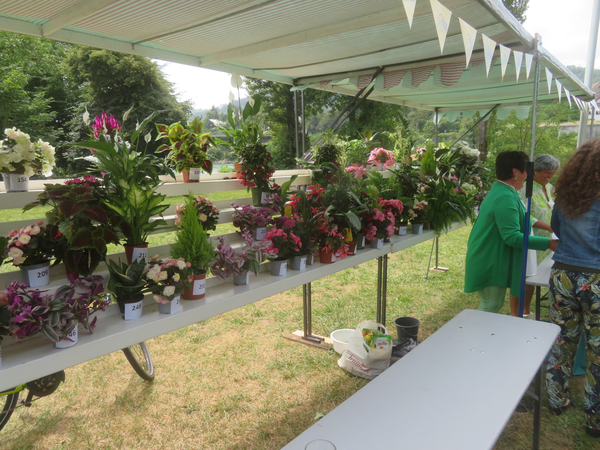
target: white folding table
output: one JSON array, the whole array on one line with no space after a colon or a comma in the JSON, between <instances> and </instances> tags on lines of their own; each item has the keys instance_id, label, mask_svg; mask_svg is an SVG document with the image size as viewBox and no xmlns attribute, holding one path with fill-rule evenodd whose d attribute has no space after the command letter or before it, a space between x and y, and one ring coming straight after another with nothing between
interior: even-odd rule
<instances>
[{"instance_id":1,"label":"white folding table","mask_svg":"<svg viewBox=\"0 0 600 450\"><path fill-rule=\"evenodd\" d=\"M287 445L283 450L302 450L313 448L343 450L386 449L391 448L417 450L485 450L493 447L540 367L560 330L557 325L473 310L464 310L408 354ZM533 431L539 438L539 428ZM540 408L539 397L535 407Z\"/></svg>"}]
</instances>

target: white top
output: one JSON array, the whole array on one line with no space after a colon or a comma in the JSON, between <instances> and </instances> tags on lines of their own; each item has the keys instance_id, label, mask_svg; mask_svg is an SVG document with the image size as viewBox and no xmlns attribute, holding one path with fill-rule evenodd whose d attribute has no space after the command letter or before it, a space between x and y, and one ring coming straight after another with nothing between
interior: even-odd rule
<instances>
[{"instance_id":1,"label":"white top","mask_svg":"<svg viewBox=\"0 0 600 450\"><path fill-rule=\"evenodd\" d=\"M550 275L553 263L552 257L554 253L552 253L542 261L537 268L537 272L534 276L526 277L526 284L529 285L544 287L548 287L549 283Z\"/></svg>"},{"instance_id":2,"label":"white top","mask_svg":"<svg viewBox=\"0 0 600 450\"><path fill-rule=\"evenodd\" d=\"M337 450L389 449L432 450L485 450L493 447L547 354L560 330L557 325L473 310L464 310L408 354L286 446L283 450L304 450L308 443L320 439L332 442Z\"/></svg>"}]
</instances>

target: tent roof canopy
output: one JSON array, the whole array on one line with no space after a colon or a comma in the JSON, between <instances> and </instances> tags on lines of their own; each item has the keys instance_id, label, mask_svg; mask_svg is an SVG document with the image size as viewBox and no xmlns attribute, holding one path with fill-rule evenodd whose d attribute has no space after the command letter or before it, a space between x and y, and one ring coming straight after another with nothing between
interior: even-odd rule
<instances>
[{"instance_id":1,"label":"tent roof canopy","mask_svg":"<svg viewBox=\"0 0 600 450\"><path fill-rule=\"evenodd\" d=\"M482 33L507 48L532 54L534 50L534 39L498 0L440 0L452 13L442 54L430 0L417 0L411 28L402 0L205 0L201 2L194 0L6 0L0 12L0 29L222 71L304 87L316 87L351 95L370 83L373 74L380 69L370 99L420 108L446 110L469 110L488 109L498 103L508 107L531 103L533 91L533 75L526 76L525 57L518 82L512 55L503 78L498 46L488 77L485 67ZM540 46L540 65L550 70L554 78L580 100L593 100L593 93L575 76ZM470 65L465 69L465 49L458 17L478 30ZM553 101L558 98L556 82L552 82L552 92L547 92L546 73L542 67L539 102Z\"/></svg>"}]
</instances>

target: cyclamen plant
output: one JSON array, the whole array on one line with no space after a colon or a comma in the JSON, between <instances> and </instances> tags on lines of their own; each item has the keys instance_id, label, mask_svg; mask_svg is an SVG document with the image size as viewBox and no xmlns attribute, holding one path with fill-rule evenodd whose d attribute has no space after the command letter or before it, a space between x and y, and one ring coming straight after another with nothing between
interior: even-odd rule
<instances>
[{"instance_id":1,"label":"cyclamen plant","mask_svg":"<svg viewBox=\"0 0 600 450\"><path fill-rule=\"evenodd\" d=\"M199 195L194 201L194 204L198 212L199 219L205 231L215 231L219 218L219 209L207 198ZM185 210L186 204L176 205L176 213L175 222L177 226L181 226L181 213Z\"/></svg>"},{"instance_id":2,"label":"cyclamen plant","mask_svg":"<svg viewBox=\"0 0 600 450\"><path fill-rule=\"evenodd\" d=\"M39 221L34 224L30 225L23 228L10 231L6 248L8 258L11 259L14 266L39 264L50 260L53 255L53 239L49 229L46 228L43 221Z\"/></svg>"},{"instance_id":3,"label":"cyclamen plant","mask_svg":"<svg viewBox=\"0 0 600 450\"><path fill-rule=\"evenodd\" d=\"M226 243L222 237L217 237L219 243L216 248L215 261L211 268L211 272L218 278L222 280L230 276L236 276L243 275L250 271L257 275L260 269L260 263L262 259L269 256L267 249L271 244L269 241L255 241L252 237L249 232L245 232L243 236L245 240L243 248L237 251L232 248L229 243Z\"/></svg>"},{"instance_id":4,"label":"cyclamen plant","mask_svg":"<svg viewBox=\"0 0 600 450\"><path fill-rule=\"evenodd\" d=\"M161 259L157 257L153 257L150 261L150 267L146 275L147 281L146 287L152 292L156 302L166 304L172 301L176 296L181 294L186 287L191 289L191 284L188 280L192 275L191 263L187 262L182 258L178 259Z\"/></svg>"},{"instance_id":5,"label":"cyclamen plant","mask_svg":"<svg viewBox=\"0 0 600 450\"><path fill-rule=\"evenodd\" d=\"M4 173L8 172L10 173L23 174L27 176L33 176L36 172L41 171L43 176L50 176L55 163L55 148L48 143L40 139L36 142L31 142L29 135L13 127L4 129L7 140L0 140L0 172Z\"/></svg>"},{"instance_id":6,"label":"cyclamen plant","mask_svg":"<svg viewBox=\"0 0 600 450\"><path fill-rule=\"evenodd\" d=\"M369 157L367 161L370 164L384 163L384 168L393 166L395 162L394 153L390 151L388 151L383 148L374 148L370 153Z\"/></svg>"}]
</instances>

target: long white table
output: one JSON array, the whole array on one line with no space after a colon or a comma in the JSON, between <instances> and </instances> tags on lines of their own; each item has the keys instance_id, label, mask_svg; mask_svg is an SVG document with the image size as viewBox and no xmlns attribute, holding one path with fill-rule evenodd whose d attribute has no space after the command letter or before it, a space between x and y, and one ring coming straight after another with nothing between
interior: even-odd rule
<instances>
[{"instance_id":1,"label":"long white table","mask_svg":"<svg viewBox=\"0 0 600 450\"><path fill-rule=\"evenodd\" d=\"M283 450L304 450L311 441L325 440L333 444L332 450L353 450L397 448L415 450L485 450L493 447L540 367L560 330L557 325L472 310L464 310L395 364L287 445Z\"/></svg>"}]
</instances>

